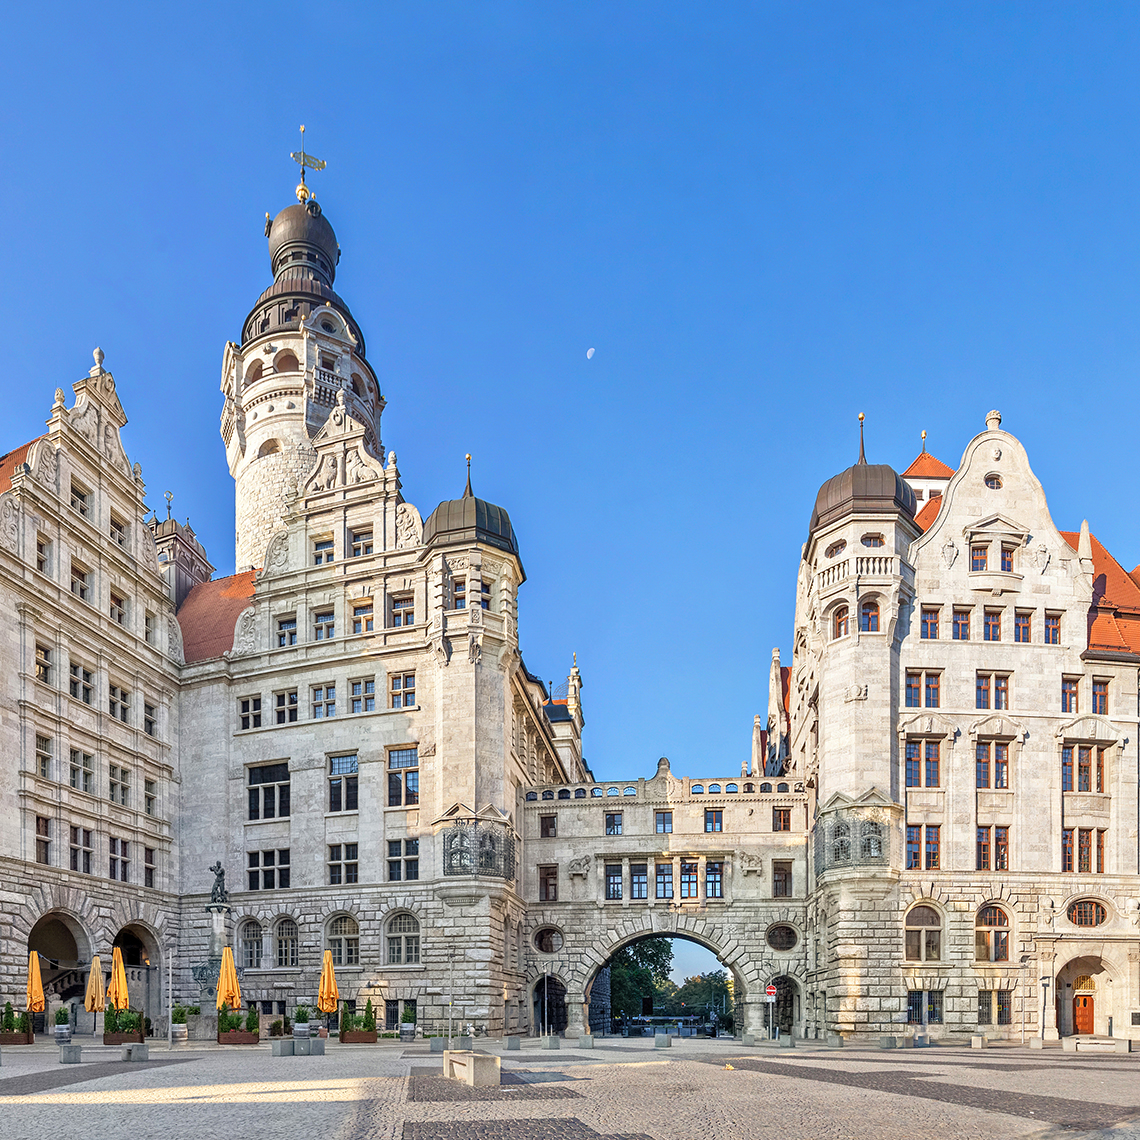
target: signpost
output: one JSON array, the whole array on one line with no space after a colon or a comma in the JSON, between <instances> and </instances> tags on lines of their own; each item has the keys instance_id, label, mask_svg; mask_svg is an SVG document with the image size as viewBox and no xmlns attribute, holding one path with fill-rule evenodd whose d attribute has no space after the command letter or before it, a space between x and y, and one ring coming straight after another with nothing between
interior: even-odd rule
<instances>
[{"instance_id":1,"label":"signpost","mask_svg":"<svg viewBox=\"0 0 1140 1140\"><path fill-rule=\"evenodd\" d=\"M774 1015L774 1004L776 1000L777 989L775 985L770 983L766 988L765 994L767 1002L769 1006L768 1017L768 1034L770 1041L773 1037Z\"/></svg>"}]
</instances>

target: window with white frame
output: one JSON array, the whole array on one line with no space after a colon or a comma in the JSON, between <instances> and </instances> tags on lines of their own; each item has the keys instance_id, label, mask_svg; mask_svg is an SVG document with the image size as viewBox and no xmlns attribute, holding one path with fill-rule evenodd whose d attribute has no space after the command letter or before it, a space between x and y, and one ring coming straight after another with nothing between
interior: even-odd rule
<instances>
[{"instance_id":1,"label":"window with white frame","mask_svg":"<svg viewBox=\"0 0 1140 1140\"><path fill-rule=\"evenodd\" d=\"M388 881L417 881L419 877L419 839L398 840L388 840ZM401 848L404 856L401 860Z\"/></svg>"},{"instance_id":2,"label":"window with white frame","mask_svg":"<svg viewBox=\"0 0 1140 1140\"><path fill-rule=\"evenodd\" d=\"M93 756L78 749L70 749L70 787L91 794L93 793Z\"/></svg>"},{"instance_id":3,"label":"window with white frame","mask_svg":"<svg viewBox=\"0 0 1140 1140\"><path fill-rule=\"evenodd\" d=\"M329 640L335 637L335 615L331 609L314 614L314 639L318 641L323 640Z\"/></svg>"},{"instance_id":4,"label":"window with white frame","mask_svg":"<svg viewBox=\"0 0 1140 1140\"><path fill-rule=\"evenodd\" d=\"M297 621L295 617L285 617L278 619L277 627L278 647L285 647L297 645Z\"/></svg>"},{"instance_id":5,"label":"window with white frame","mask_svg":"<svg viewBox=\"0 0 1140 1140\"><path fill-rule=\"evenodd\" d=\"M35 670L36 680L45 684L50 684L52 677L52 665L53 653L50 647L37 642L35 656Z\"/></svg>"},{"instance_id":6,"label":"window with white frame","mask_svg":"<svg viewBox=\"0 0 1140 1140\"><path fill-rule=\"evenodd\" d=\"M125 882L129 882L129 841L111 836L109 840L109 879Z\"/></svg>"},{"instance_id":7,"label":"window with white frame","mask_svg":"<svg viewBox=\"0 0 1140 1140\"><path fill-rule=\"evenodd\" d=\"M388 807L413 806L419 803L418 747L391 749L388 754Z\"/></svg>"},{"instance_id":8,"label":"window with white frame","mask_svg":"<svg viewBox=\"0 0 1140 1140\"><path fill-rule=\"evenodd\" d=\"M245 969L260 969L262 961L263 937L263 929L261 923L252 919L247 921L241 926L240 939L242 961Z\"/></svg>"},{"instance_id":9,"label":"window with white frame","mask_svg":"<svg viewBox=\"0 0 1140 1140\"><path fill-rule=\"evenodd\" d=\"M93 672L87 669L77 662L70 663L69 690L71 697L82 700L86 704L92 704L93 696Z\"/></svg>"},{"instance_id":10,"label":"window with white frame","mask_svg":"<svg viewBox=\"0 0 1140 1140\"><path fill-rule=\"evenodd\" d=\"M275 716L277 724L295 723L298 719L298 693L296 689L275 693Z\"/></svg>"},{"instance_id":11,"label":"window with white frame","mask_svg":"<svg viewBox=\"0 0 1140 1140\"><path fill-rule=\"evenodd\" d=\"M359 966L359 928L355 919L345 914L335 918L330 925L328 944L334 966Z\"/></svg>"},{"instance_id":12,"label":"window with white frame","mask_svg":"<svg viewBox=\"0 0 1140 1140\"><path fill-rule=\"evenodd\" d=\"M329 844L328 849L328 880L330 885L353 884L358 883L358 843L344 843L342 844Z\"/></svg>"},{"instance_id":13,"label":"window with white frame","mask_svg":"<svg viewBox=\"0 0 1140 1140\"><path fill-rule=\"evenodd\" d=\"M369 601L353 604L353 634L360 634L374 631L374 619L373 604Z\"/></svg>"},{"instance_id":14,"label":"window with white frame","mask_svg":"<svg viewBox=\"0 0 1140 1140\"><path fill-rule=\"evenodd\" d=\"M50 737L36 734L36 770L41 778L50 779L51 775L53 748L53 742Z\"/></svg>"},{"instance_id":15,"label":"window with white frame","mask_svg":"<svg viewBox=\"0 0 1140 1140\"><path fill-rule=\"evenodd\" d=\"M393 627L410 626L415 622L414 604L414 598L410 594L392 598L392 623Z\"/></svg>"},{"instance_id":16,"label":"window with white frame","mask_svg":"<svg viewBox=\"0 0 1140 1140\"><path fill-rule=\"evenodd\" d=\"M360 557L373 554L373 531L369 529L353 530L351 534L351 549L353 557Z\"/></svg>"},{"instance_id":17,"label":"window with white frame","mask_svg":"<svg viewBox=\"0 0 1140 1140\"><path fill-rule=\"evenodd\" d=\"M127 544L127 528L125 523L119 518L112 513L110 520L110 536L117 545L125 548Z\"/></svg>"},{"instance_id":18,"label":"window with white frame","mask_svg":"<svg viewBox=\"0 0 1140 1140\"><path fill-rule=\"evenodd\" d=\"M144 638L147 643L152 645L155 644L156 637L155 616L149 612L144 613Z\"/></svg>"},{"instance_id":19,"label":"window with white frame","mask_svg":"<svg viewBox=\"0 0 1140 1140\"><path fill-rule=\"evenodd\" d=\"M356 811L358 807L358 758L356 754L329 757L329 812Z\"/></svg>"},{"instance_id":20,"label":"window with white frame","mask_svg":"<svg viewBox=\"0 0 1140 1140\"><path fill-rule=\"evenodd\" d=\"M92 874L93 844L93 831L77 826L70 826L70 870L86 874Z\"/></svg>"},{"instance_id":21,"label":"window with white frame","mask_svg":"<svg viewBox=\"0 0 1140 1140\"><path fill-rule=\"evenodd\" d=\"M252 821L288 817L291 813L291 790L290 775L287 761L254 766L248 768L248 819Z\"/></svg>"},{"instance_id":22,"label":"window with white frame","mask_svg":"<svg viewBox=\"0 0 1140 1140\"><path fill-rule=\"evenodd\" d=\"M239 725L241 730L247 730L253 728L260 728L262 724L262 701L260 696L239 698Z\"/></svg>"},{"instance_id":23,"label":"window with white frame","mask_svg":"<svg viewBox=\"0 0 1140 1140\"><path fill-rule=\"evenodd\" d=\"M322 538L313 542L313 565L331 564L334 560L334 544L332 538Z\"/></svg>"},{"instance_id":24,"label":"window with white frame","mask_svg":"<svg viewBox=\"0 0 1140 1140\"><path fill-rule=\"evenodd\" d=\"M276 932L276 963L279 968L296 968L298 964L298 928L296 922L287 918L278 922Z\"/></svg>"},{"instance_id":25,"label":"window with white frame","mask_svg":"<svg viewBox=\"0 0 1140 1140\"><path fill-rule=\"evenodd\" d=\"M83 486L73 479L70 485L70 506L84 517L90 517L91 511L91 493Z\"/></svg>"},{"instance_id":26,"label":"window with white frame","mask_svg":"<svg viewBox=\"0 0 1140 1140\"><path fill-rule=\"evenodd\" d=\"M80 563L74 560L71 563L70 587L72 593L84 601L88 601L90 596L90 571Z\"/></svg>"},{"instance_id":27,"label":"window with white frame","mask_svg":"<svg viewBox=\"0 0 1140 1140\"><path fill-rule=\"evenodd\" d=\"M312 719L330 718L336 716L336 689L334 683L320 686L314 686L311 691L312 697Z\"/></svg>"},{"instance_id":28,"label":"window with white frame","mask_svg":"<svg viewBox=\"0 0 1140 1140\"><path fill-rule=\"evenodd\" d=\"M130 693L120 686L110 685L108 707L110 715L113 719L117 719L124 723L128 723L130 704Z\"/></svg>"},{"instance_id":29,"label":"window with white frame","mask_svg":"<svg viewBox=\"0 0 1140 1140\"><path fill-rule=\"evenodd\" d=\"M126 767L114 764L109 764L109 798L112 803L117 803L123 806L127 806L129 801L130 779L130 771Z\"/></svg>"},{"instance_id":30,"label":"window with white frame","mask_svg":"<svg viewBox=\"0 0 1140 1140\"><path fill-rule=\"evenodd\" d=\"M155 888L156 863L156 852L154 848L144 847L144 886L148 888Z\"/></svg>"},{"instance_id":31,"label":"window with white frame","mask_svg":"<svg viewBox=\"0 0 1140 1140\"><path fill-rule=\"evenodd\" d=\"M270 849L247 852L248 890L269 890L289 887L291 875L290 849Z\"/></svg>"},{"instance_id":32,"label":"window with white frame","mask_svg":"<svg viewBox=\"0 0 1140 1140\"><path fill-rule=\"evenodd\" d=\"M144 779L144 809L147 815L154 816L157 814L157 796L156 781L152 779Z\"/></svg>"},{"instance_id":33,"label":"window with white frame","mask_svg":"<svg viewBox=\"0 0 1140 1140\"><path fill-rule=\"evenodd\" d=\"M50 573L51 565L51 541L41 536L37 536L36 543L36 567L37 571L46 575Z\"/></svg>"},{"instance_id":34,"label":"window with white frame","mask_svg":"<svg viewBox=\"0 0 1140 1140\"><path fill-rule=\"evenodd\" d=\"M391 708L414 707L416 703L415 688L415 673L393 674L390 679Z\"/></svg>"},{"instance_id":35,"label":"window with white frame","mask_svg":"<svg viewBox=\"0 0 1140 1140\"><path fill-rule=\"evenodd\" d=\"M143 710L143 723L144 731L148 736L157 737L157 710L155 705L144 701Z\"/></svg>"},{"instance_id":36,"label":"window with white frame","mask_svg":"<svg viewBox=\"0 0 1140 1140\"><path fill-rule=\"evenodd\" d=\"M124 596L113 590L110 593L109 617L118 624L124 625L126 621L126 601Z\"/></svg>"},{"instance_id":37,"label":"window with white frame","mask_svg":"<svg viewBox=\"0 0 1140 1140\"><path fill-rule=\"evenodd\" d=\"M375 681L370 679L358 680L350 682L351 688L351 709L353 713L370 712L375 711Z\"/></svg>"},{"instance_id":38,"label":"window with white frame","mask_svg":"<svg viewBox=\"0 0 1140 1140\"><path fill-rule=\"evenodd\" d=\"M421 948L419 923L411 914L401 913L392 917L387 923L387 953L386 960L388 965L414 965L420 962Z\"/></svg>"},{"instance_id":39,"label":"window with white frame","mask_svg":"<svg viewBox=\"0 0 1140 1140\"><path fill-rule=\"evenodd\" d=\"M50 817L36 816L36 862L43 865L50 865Z\"/></svg>"}]
</instances>

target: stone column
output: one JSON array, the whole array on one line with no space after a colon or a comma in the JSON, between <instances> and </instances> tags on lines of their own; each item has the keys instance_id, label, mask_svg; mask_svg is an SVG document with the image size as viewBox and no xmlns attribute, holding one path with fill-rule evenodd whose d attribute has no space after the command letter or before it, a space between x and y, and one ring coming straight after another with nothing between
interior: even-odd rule
<instances>
[{"instance_id":1,"label":"stone column","mask_svg":"<svg viewBox=\"0 0 1140 1140\"><path fill-rule=\"evenodd\" d=\"M588 1014L589 1004L583 993L579 992L568 991L566 996L567 1010L567 1024L565 1035L568 1038L581 1036L588 1032L587 1028L589 1023Z\"/></svg>"}]
</instances>

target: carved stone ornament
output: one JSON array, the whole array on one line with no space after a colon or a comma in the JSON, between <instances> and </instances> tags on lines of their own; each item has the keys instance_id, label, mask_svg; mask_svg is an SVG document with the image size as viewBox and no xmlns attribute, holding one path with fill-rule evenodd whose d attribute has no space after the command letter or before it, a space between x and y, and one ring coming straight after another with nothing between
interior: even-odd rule
<instances>
[{"instance_id":1,"label":"carved stone ornament","mask_svg":"<svg viewBox=\"0 0 1140 1140\"><path fill-rule=\"evenodd\" d=\"M957 548L953 540L948 538L941 551L943 563L947 569L952 568L957 556L958 552Z\"/></svg>"},{"instance_id":2,"label":"carved stone ornament","mask_svg":"<svg viewBox=\"0 0 1140 1140\"><path fill-rule=\"evenodd\" d=\"M418 750L418 756L422 759L436 756L436 744L433 742L429 742L420 746Z\"/></svg>"},{"instance_id":3,"label":"carved stone ornament","mask_svg":"<svg viewBox=\"0 0 1140 1140\"><path fill-rule=\"evenodd\" d=\"M48 440L44 440L37 446L37 458L35 470L35 478L43 485L50 488L54 488L56 482L57 462L57 453Z\"/></svg>"},{"instance_id":4,"label":"carved stone ornament","mask_svg":"<svg viewBox=\"0 0 1140 1140\"><path fill-rule=\"evenodd\" d=\"M1044 573L1050 561L1050 554L1046 545L1042 542L1035 547L1032 552L1033 563L1040 573Z\"/></svg>"},{"instance_id":5,"label":"carved stone ornament","mask_svg":"<svg viewBox=\"0 0 1140 1140\"><path fill-rule=\"evenodd\" d=\"M855 685L847 688L844 695L844 700L848 703L854 701L865 701L868 697L868 685Z\"/></svg>"},{"instance_id":6,"label":"carved stone ornament","mask_svg":"<svg viewBox=\"0 0 1140 1140\"><path fill-rule=\"evenodd\" d=\"M251 607L240 614L235 625L235 631L233 651L233 655L248 655L256 652L256 609Z\"/></svg>"},{"instance_id":7,"label":"carved stone ornament","mask_svg":"<svg viewBox=\"0 0 1140 1140\"><path fill-rule=\"evenodd\" d=\"M468 657L469 663L476 664L480 664L482 656L482 638L480 634L474 631L470 631L468 639Z\"/></svg>"},{"instance_id":8,"label":"carved stone ornament","mask_svg":"<svg viewBox=\"0 0 1140 1140\"><path fill-rule=\"evenodd\" d=\"M451 647L450 642L445 636L434 641L432 646L435 653L438 664L445 667L449 664L451 653Z\"/></svg>"},{"instance_id":9,"label":"carved stone ornament","mask_svg":"<svg viewBox=\"0 0 1140 1140\"><path fill-rule=\"evenodd\" d=\"M169 655L177 664L185 664L181 629L176 617L172 613L168 618L168 649Z\"/></svg>"},{"instance_id":10,"label":"carved stone ornament","mask_svg":"<svg viewBox=\"0 0 1140 1140\"><path fill-rule=\"evenodd\" d=\"M740 866L743 874L749 874L762 873L763 869L763 859L759 854L751 852L745 852L740 857Z\"/></svg>"},{"instance_id":11,"label":"carved stone ornament","mask_svg":"<svg viewBox=\"0 0 1140 1140\"><path fill-rule=\"evenodd\" d=\"M158 567L155 538L149 528L144 526L140 539L143 561L146 566L153 571L158 572Z\"/></svg>"},{"instance_id":12,"label":"carved stone ornament","mask_svg":"<svg viewBox=\"0 0 1140 1140\"><path fill-rule=\"evenodd\" d=\"M592 856L585 855L573 860L567 864L567 868L570 875L584 877L588 875L592 864Z\"/></svg>"},{"instance_id":13,"label":"carved stone ornament","mask_svg":"<svg viewBox=\"0 0 1140 1140\"><path fill-rule=\"evenodd\" d=\"M396 509L396 543L397 549L408 549L417 547L422 544L422 522L417 509L409 503L400 503Z\"/></svg>"},{"instance_id":14,"label":"carved stone ornament","mask_svg":"<svg viewBox=\"0 0 1140 1140\"><path fill-rule=\"evenodd\" d=\"M449 571L453 572L467 569L469 564L467 556L460 555L447 559L447 566Z\"/></svg>"},{"instance_id":15,"label":"carved stone ornament","mask_svg":"<svg viewBox=\"0 0 1140 1140\"><path fill-rule=\"evenodd\" d=\"M280 531L271 538L266 554L264 564L266 573L278 574L284 572L288 567L288 532Z\"/></svg>"},{"instance_id":16,"label":"carved stone ornament","mask_svg":"<svg viewBox=\"0 0 1140 1140\"><path fill-rule=\"evenodd\" d=\"M13 552L17 550L19 537L20 515L19 507L9 496L0 497L0 543L8 550Z\"/></svg>"}]
</instances>

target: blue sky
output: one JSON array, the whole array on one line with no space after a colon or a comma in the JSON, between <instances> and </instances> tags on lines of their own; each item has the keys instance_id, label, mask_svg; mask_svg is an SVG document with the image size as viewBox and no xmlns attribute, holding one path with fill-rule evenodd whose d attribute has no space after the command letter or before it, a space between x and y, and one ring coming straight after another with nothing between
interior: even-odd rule
<instances>
[{"instance_id":1,"label":"blue sky","mask_svg":"<svg viewBox=\"0 0 1140 1140\"><path fill-rule=\"evenodd\" d=\"M71 386L101 344L131 421L124 438L158 508L169 489L222 573L233 571L233 494L218 433L221 352L270 278L262 218L291 202L298 124L328 168L312 182L344 250L336 285L360 322L386 397L384 444L398 451L406 496L425 513L462 490L467 450L477 493L510 510L529 577L519 602L525 661L542 678L563 679L575 650L585 678L586 755L600 779L651 774L661 754L682 774L731 775L748 754L752 716L764 709L771 646L789 655L797 561L817 486L856 458L858 411L866 411L868 456L905 468L927 428L930 450L954 465L991 406L1026 444L1059 526L1076 529L1083 518L1128 568L1140 560L1135 520L1136 447L1121 425L1137 422L1140 7L1127 4L864 3L346 4L20 6L6 13L6 96L1 109L7 225L0 290L10 332L2 449L38 433L57 385Z\"/></svg>"}]
</instances>

